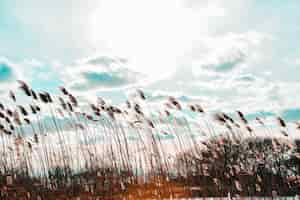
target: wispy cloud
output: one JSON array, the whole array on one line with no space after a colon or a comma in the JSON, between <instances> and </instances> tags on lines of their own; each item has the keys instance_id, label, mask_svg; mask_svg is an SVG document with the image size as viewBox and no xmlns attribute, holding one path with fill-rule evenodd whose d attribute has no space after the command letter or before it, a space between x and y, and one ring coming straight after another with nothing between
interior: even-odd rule
<instances>
[{"instance_id":1,"label":"wispy cloud","mask_svg":"<svg viewBox=\"0 0 300 200\"><path fill-rule=\"evenodd\" d=\"M127 61L121 58L114 58L106 56L99 56L79 61L73 65L66 67L65 79L69 80L68 86L72 89L82 91L86 91L98 89L103 89L124 87L136 83L144 77L141 73L135 72L131 70L127 67Z\"/></svg>"}]
</instances>

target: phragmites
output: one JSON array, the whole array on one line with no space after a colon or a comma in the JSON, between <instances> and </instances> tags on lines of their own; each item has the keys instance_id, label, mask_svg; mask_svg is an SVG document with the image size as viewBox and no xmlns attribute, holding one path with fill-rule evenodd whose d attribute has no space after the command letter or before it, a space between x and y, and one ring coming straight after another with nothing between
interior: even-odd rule
<instances>
[{"instance_id":1,"label":"phragmites","mask_svg":"<svg viewBox=\"0 0 300 200\"><path fill-rule=\"evenodd\" d=\"M19 80L18 81L20 85L20 89L28 96L31 96L32 95L30 87L27 85L28 84L23 81Z\"/></svg>"},{"instance_id":2,"label":"phragmites","mask_svg":"<svg viewBox=\"0 0 300 200\"><path fill-rule=\"evenodd\" d=\"M114 106L113 108L113 112L117 114L122 114L122 110L119 108Z\"/></svg>"},{"instance_id":3,"label":"phragmites","mask_svg":"<svg viewBox=\"0 0 300 200\"><path fill-rule=\"evenodd\" d=\"M20 105L18 105L18 107L21 112L25 117L26 115L27 117L28 113L24 107Z\"/></svg>"},{"instance_id":4,"label":"phragmites","mask_svg":"<svg viewBox=\"0 0 300 200\"><path fill-rule=\"evenodd\" d=\"M6 109L6 114L11 117L13 116L13 112L9 109Z\"/></svg>"},{"instance_id":5,"label":"phragmites","mask_svg":"<svg viewBox=\"0 0 300 200\"><path fill-rule=\"evenodd\" d=\"M35 143L39 143L39 138L37 134L34 134L34 141Z\"/></svg>"},{"instance_id":6,"label":"phragmites","mask_svg":"<svg viewBox=\"0 0 300 200\"><path fill-rule=\"evenodd\" d=\"M179 102L180 101L178 101L173 97L169 97L169 102L174 106L175 106L177 110L181 110L182 108L182 107Z\"/></svg>"},{"instance_id":7,"label":"phragmites","mask_svg":"<svg viewBox=\"0 0 300 200\"><path fill-rule=\"evenodd\" d=\"M85 130L85 129L84 125L80 123L76 123L75 125L77 129L78 128L81 130Z\"/></svg>"},{"instance_id":8,"label":"phragmites","mask_svg":"<svg viewBox=\"0 0 300 200\"><path fill-rule=\"evenodd\" d=\"M5 129L4 128L3 132L8 135L12 135L12 131Z\"/></svg>"},{"instance_id":9,"label":"phragmites","mask_svg":"<svg viewBox=\"0 0 300 200\"><path fill-rule=\"evenodd\" d=\"M28 148L31 150L32 150L32 144L31 143L27 141Z\"/></svg>"},{"instance_id":10,"label":"phragmites","mask_svg":"<svg viewBox=\"0 0 300 200\"><path fill-rule=\"evenodd\" d=\"M30 107L32 114L36 114L37 112L37 111L34 105L30 105Z\"/></svg>"},{"instance_id":11,"label":"phragmites","mask_svg":"<svg viewBox=\"0 0 300 200\"><path fill-rule=\"evenodd\" d=\"M68 95L70 93L65 89L67 88L61 87L60 86L60 90L64 95Z\"/></svg>"},{"instance_id":12,"label":"phragmites","mask_svg":"<svg viewBox=\"0 0 300 200\"><path fill-rule=\"evenodd\" d=\"M202 113L204 113L204 110L202 106L198 104L195 104L195 105L197 112Z\"/></svg>"},{"instance_id":13,"label":"phragmites","mask_svg":"<svg viewBox=\"0 0 300 200\"><path fill-rule=\"evenodd\" d=\"M72 112L74 111L73 107L70 102L67 102L68 109L71 113Z\"/></svg>"},{"instance_id":14,"label":"phragmites","mask_svg":"<svg viewBox=\"0 0 300 200\"><path fill-rule=\"evenodd\" d=\"M28 118L24 118L24 121L28 124L30 124L31 123L29 119Z\"/></svg>"},{"instance_id":15,"label":"phragmites","mask_svg":"<svg viewBox=\"0 0 300 200\"><path fill-rule=\"evenodd\" d=\"M139 96L142 100L146 100L146 97L143 91L139 89L138 88L137 92Z\"/></svg>"},{"instance_id":16,"label":"phragmites","mask_svg":"<svg viewBox=\"0 0 300 200\"><path fill-rule=\"evenodd\" d=\"M36 105L35 108L38 113L39 111L40 113L41 109L40 107Z\"/></svg>"},{"instance_id":17,"label":"phragmites","mask_svg":"<svg viewBox=\"0 0 300 200\"><path fill-rule=\"evenodd\" d=\"M97 120L94 119L92 115L86 114L85 115L86 119L88 119L88 120L96 122Z\"/></svg>"},{"instance_id":18,"label":"phragmites","mask_svg":"<svg viewBox=\"0 0 300 200\"><path fill-rule=\"evenodd\" d=\"M164 113L165 113L168 118L171 114L168 110L167 110L165 110Z\"/></svg>"},{"instance_id":19,"label":"phragmites","mask_svg":"<svg viewBox=\"0 0 300 200\"><path fill-rule=\"evenodd\" d=\"M106 110L107 113L109 117L113 120L115 120L114 110L113 106L109 106Z\"/></svg>"},{"instance_id":20,"label":"phragmites","mask_svg":"<svg viewBox=\"0 0 300 200\"><path fill-rule=\"evenodd\" d=\"M129 100L126 100L126 105L128 109L131 109L131 104Z\"/></svg>"},{"instance_id":21,"label":"phragmites","mask_svg":"<svg viewBox=\"0 0 300 200\"><path fill-rule=\"evenodd\" d=\"M261 121L263 120L258 117L255 118L258 123L264 126L265 125L263 121Z\"/></svg>"},{"instance_id":22,"label":"phragmites","mask_svg":"<svg viewBox=\"0 0 300 200\"><path fill-rule=\"evenodd\" d=\"M68 94L69 99L73 106L76 107L78 106L78 102L76 98L71 94Z\"/></svg>"},{"instance_id":23,"label":"phragmites","mask_svg":"<svg viewBox=\"0 0 300 200\"><path fill-rule=\"evenodd\" d=\"M64 110L67 110L67 104L65 102L62 97L57 98L59 99L60 103L60 104Z\"/></svg>"},{"instance_id":24,"label":"phragmites","mask_svg":"<svg viewBox=\"0 0 300 200\"><path fill-rule=\"evenodd\" d=\"M0 118L5 118L5 116L1 111L0 114Z\"/></svg>"},{"instance_id":25,"label":"phragmites","mask_svg":"<svg viewBox=\"0 0 300 200\"><path fill-rule=\"evenodd\" d=\"M39 93L38 94L38 95L40 99L43 103L53 103L53 100L51 96L48 92L41 92Z\"/></svg>"},{"instance_id":26,"label":"phragmites","mask_svg":"<svg viewBox=\"0 0 300 200\"><path fill-rule=\"evenodd\" d=\"M49 103L53 103L52 97L51 96L48 92L44 92L44 94L45 94L47 99Z\"/></svg>"},{"instance_id":27,"label":"phragmites","mask_svg":"<svg viewBox=\"0 0 300 200\"><path fill-rule=\"evenodd\" d=\"M43 93L38 93L40 100L44 103L49 103L49 100L47 95Z\"/></svg>"},{"instance_id":28,"label":"phragmites","mask_svg":"<svg viewBox=\"0 0 300 200\"><path fill-rule=\"evenodd\" d=\"M214 115L214 119L222 124L225 124L226 123L226 119L224 117L222 113L217 113L215 114Z\"/></svg>"},{"instance_id":29,"label":"phragmites","mask_svg":"<svg viewBox=\"0 0 300 200\"><path fill-rule=\"evenodd\" d=\"M97 116L101 116L101 109L94 104L93 105L91 102L90 107L95 115Z\"/></svg>"},{"instance_id":30,"label":"phragmites","mask_svg":"<svg viewBox=\"0 0 300 200\"><path fill-rule=\"evenodd\" d=\"M229 128L227 129L232 130L233 129L231 125L227 123L226 122L226 126L225 124L226 128Z\"/></svg>"},{"instance_id":31,"label":"phragmites","mask_svg":"<svg viewBox=\"0 0 300 200\"><path fill-rule=\"evenodd\" d=\"M100 109L95 105L94 104L90 104L90 106L94 113L100 113Z\"/></svg>"},{"instance_id":32,"label":"phragmites","mask_svg":"<svg viewBox=\"0 0 300 200\"><path fill-rule=\"evenodd\" d=\"M224 113L222 113L224 119L225 119L231 122L231 123L235 123L234 122L233 118L232 118L228 115Z\"/></svg>"},{"instance_id":33,"label":"phragmites","mask_svg":"<svg viewBox=\"0 0 300 200\"><path fill-rule=\"evenodd\" d=\"M285 122L281 117L277 117L277 120L280 126L284 128L287 126Z\"/></svg>"},{"instance_id":34,"label":"phragmites","mask_svg":"<svg viewBox=\"0 0 300 200\"><path fill-rule=\"evenodd\" d=\"M244 115L241 111L236 111L238 115L243 123L248 124L248 122Z\"/></svg>"},{"instance_id":35,"label":"phragmites","mask_svg":"<svg viewBox=\"0 0 300 200\"><path fill-rule=\"evenodd\" d=\"M253 129L248 125L247 124L246 128L248 132L252 133L253 131Z\"/></svg>"},{"instance_id":36,"label":"phragmites","mask_svg":"<svg viewBox=\"0 0 300 200\"><path fill-rule=\"evenodd\" d=\"M286 131L282 130L281 131L280 130L281 134L287 137L288 137L288 133Z\"/></svg>"},{"instance_id":37,"label":"phragmites","mask_svg":"<svg viewBox=\"0 0 300 200\"><path fill-rule=\"evenodd\" d=\"M37 95L35 91L31 89L31 91L30 91L34 100L38 100L38 99Z\"/></svg>"},{"instance_id":38,"label":"phragmites","mask_svg":"<svg viewBox=\"0 0 300 200\"><path fill-rule=\"evenodd\" d=\"M5 117L5 121L9 124L11 123L11 120L7 117Z\"/></svg>"},{"instance_id":39,"label":"phragmites","mask_svg":"<svg viewBox=\"0 0 300 200\"><path fill-rule=\"evenodd\" d=\"M137 114L142 115L143 115L143 113L139 104L136 103L134 106L134 110Z\"/></svg>"},{"instance_id":40,"label":"phragmites","mask_svg":"<svg viewBox=\"0 0 300 200\"><path fill-rule=\"evenodd\" d=\"M14 131L15 129L14 125L10 124L9 127L11 131Z\"/></svg>"},{"instance_id":41,"label":"phragmites","mask_svg":"<svg viewBox=\"0 0 300 200\"><path fill-rule=\"evenodd\" d=\"M191 111L194 112L204 113L204 111L202 107L203 106L201 106L198 104L191 104L188 106Z\"/></svg>"},{"instance_id":42,"label":"phragmites","mask_svg":"<svg viewBox=\"0 0 300 200\"><path fill-rule=\"evenodd\" d=\"M195 112L204 113L204 111L202 107L198 104L191 104L190 106L189 104L189 109L193 112Z\"/></svg>"},{"instance_id":43,"label":"phragmites","mask_svg":"<svg viewBox=\"0 0 300 200\"><path fill-rule=\"evenodd\" d=\"M146 119L147 124L152 128L155 128L154 123L153 124L152 120L148 119Z\"/></svg>"},{"instance_id":44,"label":"phragmites","mask_svg":"<svg viewBox=\"0 0 300 200\"><path fill-rule=\"evenodd\" d=\"M15 103L16 101L16 97L13 91L9 91L9 96Z\"/></svg>"},{"instance_id":45,"label":"phragmites","mask_svg":"<svg viewBox=\"0 0 300 200\"><path fill-rule=\"evenodd\" d=\"M9 99L8 105L0 103L0 139L2 143L0 153L4 157L0 171L17 172L21 169L28 174L32 175L40 173L46 187L53 191L57 189L72 187L73 182L85 184L90 182L88 178L96 176L102 178L112 177L113 182L133 179L122 176L128 174L134 178L143 178L147 175L150 183L167 184L174 181L193 182L189 187L196 187L207 184L207 187L201 187L201 193L206 194L214 191L215 196L225 194L230 191L234 194L247 195L249 191L256 196L255 191L270 191L265 182L273 179L272 185L278 181L287 190L288 186L285 182L285 173L282 178L277 170L286 171L291 171L295 168L293 164L296 145L289 150L283 144L289 140L280 138L274 131L287 136L292 135L292 128L288 129L290 124L279 119L273 120L274 124L280 123L279 131L261 118L248 119L242 112L232 113L216 112L212 115L201 107L202 102L182 102L178 99L173 97L167 98L163 101L155 99L151 104L146 103L147 97L141 90L137 90L135 96L122 104L114 104L99 98L91 104L81 101L62 87L58 95L41 91L34 92L28 85L23 84L25 94L28 88L32 96L23 98L23 91L16 92L16 103ZM274 141L267 141L264 136L277 137L282 144L275 145ZM143 174L135 176L135 172L138 167ZM126 181L125 188L135 183ZM257 174L261 175L263 180L255 179ZM97 187L88 187L93 189L98 196ZM78 170L83 171L77 176L73 176ZM300 122L295 123L300 130ZM17 137L18 145L13 142ZM287 153L292 156L283 156Z\"/></svg>"},{"instance_id":46,"label":"phragmites","mask_svg":"<svg viewBox=\"0 0 300 200\"><path fill-rule=\"evenodd\" d=\"M196 112L196 106L192 105L189 105L190 110L194 112Z\"/></svg>"},{"instance_id":47,"label":"phragmites","mask_svg":"<svg viewBox=\"0 0 300 200\"><path fill-rule=\"evenodd\" d=\"M101 116L101 112L99 108L98 107L95 111L94 109L94 114L97 116Z\"/></svg>"}]
</instances>

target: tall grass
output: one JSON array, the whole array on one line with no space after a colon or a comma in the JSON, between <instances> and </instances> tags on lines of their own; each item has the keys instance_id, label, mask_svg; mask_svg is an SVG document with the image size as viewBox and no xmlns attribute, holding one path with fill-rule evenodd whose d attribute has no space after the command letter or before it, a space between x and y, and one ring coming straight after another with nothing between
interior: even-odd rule
<instances>
[{"instance_id":1,"label":"tall grass","mask_svg":"<svg viewBox=\"0 0 300 200\"><path fill-rule=\"evenodd\" d=\"M60 87L61 95L54 95L44 91L34 91L25 81L19 81L20 87L19 92L9 91L10 103L0 103L0 155L0 174L1 198L12 199L25 193L28 199L55 199L88 195L101 198L117 198L119 194L125 194L129 191L135 191L132 186L150 185L154 182L157 187L151 198L165 197L162 190L170 196L175 195L171 182L180 184L186 196L222 196L233 195L252 196L259 195L263 196L280 195L294 195L300 192L300 149L290 137L290 131L286 122L279 116L273 120L278 123L277 128L270 128L263 119L256 117L256 126L249 122L241 111L237 111L235 118L223 112L213 114L213 118L198 104L185 105L173 97L167 98L159 110L150 103L142 90L137 90L135 98L126 101L124 105L115 106L98 97L91 105L83 104L66 88ZM192 121L181 113L192 113L196 120ZM18 188L12 195L9 187ZM25 95L27 104L22 103ZM297 129L300 124L296 121ZM21 91L24 95L19 96Z\"/></svg>"}]
</instances>

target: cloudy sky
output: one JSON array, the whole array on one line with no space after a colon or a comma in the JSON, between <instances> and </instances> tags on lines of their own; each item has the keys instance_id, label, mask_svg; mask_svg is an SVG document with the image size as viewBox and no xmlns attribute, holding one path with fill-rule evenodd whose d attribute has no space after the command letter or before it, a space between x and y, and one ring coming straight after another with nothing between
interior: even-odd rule
<instances>
[{"instance_id":1,"label":"cloudy sky","mask_svg":"<svg viewBox=\"0 0 300 200\"><path fill-rule=\"evenodd\" d=\"M143 88L152 99L162 99L166 96L173 95L186 102L199 101L211 110L232 110L239 109L249 113L268 111L279 113L289 119L300 119L300 49L299 45L300 25L300 7L299 0L284 1L280 0L151 0L53 0L49 1L29 0L25 1L9 0L0 0L0 99L6 99L8 88L14 88L17 79L25 80L35 89L56 92L58 86L64 85L83 99L88 100L96 95L111 99L116 104L124 100L129 91L138 88Z\"/></svg>"}]
</instances>

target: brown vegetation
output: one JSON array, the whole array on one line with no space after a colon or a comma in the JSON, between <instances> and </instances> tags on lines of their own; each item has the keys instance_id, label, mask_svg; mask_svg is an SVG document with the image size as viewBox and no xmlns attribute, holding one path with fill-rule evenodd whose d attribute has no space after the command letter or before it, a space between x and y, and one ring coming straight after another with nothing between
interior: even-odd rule
<instances>
[{"instance_id":1,"label":"brown vegetation","mask_svg":"<svg viewBox=\"0 0 300 200\"><path fill-rule=\"evenodd\" d=\"M185 105L173 97L169 97L161 110L153 111L142 90L138 90L135 99L127 100L125 105L118 106L112 105L99 97L96 102L89 105L83 104L65 88L60 88L62 95L55 95L42 91L35 91L23 81L19 81L21 91L26 95L28 103L23 103L23 98L13 91L8 92L12 102L6 104L0 103L0 195L1 199L111 199L151 199L183 197L216 197L232 195L245 196L271 196L275 194L286 196L300 194L300 144L290 139L290 130L287 122L282 117L276 117L273 122L278 122L278 129L270 129L263 119L257 117L253 123L240 111L234 117L222 112L214 114L213 120L208 116L212 115L199 104ZM176 113L190 110L197 118L197 122L192 123L184 116L178 117ZM166 147L164 137L170 138L171 150ZM206 141L200 140L202 132L208 137ZM253 124L257 122L260 127L260 135ZM103 137L105 142L98 141L99 136ZM73 134L75 138L70 138L68 134ZM261 138L261 132L266 133ZM76 140L71 144L70 139Z\"/></svg>"}]
</instances>

